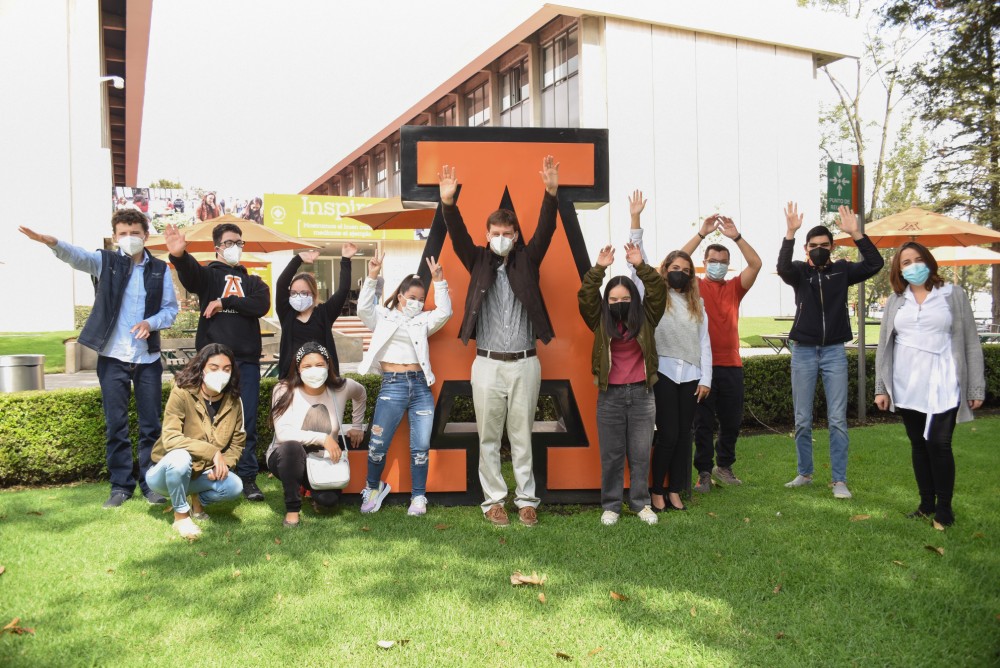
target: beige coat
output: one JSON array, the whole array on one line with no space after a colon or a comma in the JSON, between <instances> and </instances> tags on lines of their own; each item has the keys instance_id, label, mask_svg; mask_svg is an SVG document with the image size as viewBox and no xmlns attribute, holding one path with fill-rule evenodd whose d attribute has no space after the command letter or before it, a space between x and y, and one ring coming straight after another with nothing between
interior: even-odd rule
<instances>
[{"instance_id":1,"label":"beige coat","mask_svg":"<svg viewBox=\"0 0 1000 668\"><path fill-rule=\"evenodd\" d=\"M227 392L216 414L214 421L210 419L204 402L196 392L180 387L173 387L164 411L161 436L155 444L151 456L154 463L160 461L170 450L185 449L191 454L193 477L211 468L215 454L221 451L226 464L231 470L240 458L246 440L242 404L238 398Z\"/></svg>"}]
</instances>

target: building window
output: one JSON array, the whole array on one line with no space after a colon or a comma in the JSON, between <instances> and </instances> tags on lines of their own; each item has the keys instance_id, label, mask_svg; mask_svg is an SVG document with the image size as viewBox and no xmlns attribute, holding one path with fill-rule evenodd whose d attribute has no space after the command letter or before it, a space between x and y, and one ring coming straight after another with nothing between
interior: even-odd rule
<instances>
[{"instance_id":1,"label":"building window","mask_svg":"<svg viewBox=\"0 0 1000 668\"><path fill-rule=\"evenodd\" d=\"M387 180L388 174L385 148L378 148L374 155L375 187L373 196L378 197L387 197Z\"/></svg>"},{"instance_id":2,"label":"building window","mask_svg":"<svg viewBox=\"0 0 1000 668\"><path fill-rule=\"evenodd\" d=\"M393 165L392 170L393 174L394 194L400 194L401 182L400 168L401 162L400 149L400 145L399 141L396 141L391 144L391 157Z\"/></svg>"},{"instance_id":3,"label":"building window","mask_svg":"<svg viewBox=\"0 0 1000 668\"><path fill-rule=\"evenodd\" d=\"M348 167L345 171L341 179L341 181L343 192L342 194L349 197L355 196L354 180L353 171L353 167Z\"/></svg>"},{"instance_id":4,"label":"building window","mask_svg":"<svg viewBox=\"0 0 1000 668\"><path fill-rule=\"evenodd\" d=\"M542 76L541 99L542 125L546 127L579 127L579 90L578 73L579 69L578 46L578 29L573 27L542 46Z\"/></svg>"},{"instance_id":5,"label":"building window","mask_svg":"<svg viewBox=\"0 0 1000 668\"><path fill-rule=\"evenodd\" d=\"M452 105L447 108L436 113L435 118L435 126L454 126L456 123L455 105Z\"/></svg>"},{"instance_id":6,"label":"building window","mask_svg":"<svg viewBox=\"0 0 1000 668\"><path fill-rule=\"evenodd\" d=\"M489 82L488 80L465 95L466 125L472 127L485 126L490 124L489 95L488 88Z\"/></svg>"},{"instance_id":7,"label":"building window","mask_svg":"<svg viewBox=\"0 0 1000 668\"><path fill-rule=\"evenodd\" d=\"M359 194L362 196L367 196L368 194L370 182L370 167L367 159L362 159L358 166L358 184Z\"/></svg>"},{"instance_id":8,"label":"building window","mask_svg":"<svg viewBox=\"0 0 1000 668\"><path fill-rule=\"evenodd\" d=\"M341 183L339 179L334 178L328 182L329 188L329 195L333 196L337 196L341 195Z\"/></svg>"},{"instance_id":9,"label":"building window","mask_svg":"<svg viewBox=\"0 0 1000 668\"><path fill-rule=\"evenodd\" d=\"M529 98L530 90L528 71L528 61L526 59L500 74L500 92L501 104L500 125L507 127L526 127L531 125L531 111Z\"/></svg>"}]
</instances>

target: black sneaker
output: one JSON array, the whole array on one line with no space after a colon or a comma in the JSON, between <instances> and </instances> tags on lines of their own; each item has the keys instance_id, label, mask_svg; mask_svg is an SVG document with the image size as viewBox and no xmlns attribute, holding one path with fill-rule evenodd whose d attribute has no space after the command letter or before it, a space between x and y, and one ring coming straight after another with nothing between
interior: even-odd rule
<instances>
[{"instance_id":1,"label":"black sneaker","mask_svg":"<svg viewBox=\"0 0 1000 668\"><path fill-rule=\"evenodd\" d=\"M119 508L121 505L131 497L122 491L113 491L107 501L101 506L105 509Z\"/></svg>"},{"instance_id":2,"label":"black sneaker","mask_svg":"<svg viewBox=\"0 0 1000 668\"><path fill-rule=\"evenodd\" d=\"M257 502L263 501L265 497L263 493L256 484L253 479L243 479L243 493L248 501Z\"/></svg>"},{"instance_id":3,"label":"black sneaker","mask_svg":"<svg viewBox=\"0 0 1000 668\"><path fill-rule=\"evenodd\" d=\"M152 490L148 490L144 495L145 498L150 505L165 505L167 502L167 498Z\"/></svg>"}]
</instances>

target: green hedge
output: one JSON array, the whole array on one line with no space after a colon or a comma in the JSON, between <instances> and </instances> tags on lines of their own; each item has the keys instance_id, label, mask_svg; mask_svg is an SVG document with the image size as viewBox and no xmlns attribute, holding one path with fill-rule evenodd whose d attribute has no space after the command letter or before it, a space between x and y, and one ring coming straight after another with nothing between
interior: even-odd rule
<instances>
[{"instance_id":1,"label":"green hedge","mask_svg":"<svg viewBox=\"0 0 1000 668\"><path fill-rule=\"evenodd\" d=\"M6 394L0 394L0 487L24 484L51 484L106 476L104 423L99 388ZM786 428L794 423L790 384L790 355L769 355L745 358L746 409L743 426ZM987 407L1000 406L1000 345L985 346L987 389ZM366 386L369 398L365 420L370 424L380 382L380 375L346 374ZM258 411L258 452L261 457L274 436L267 409ZM857 353L849 352L849 415L856 415ZM867 352L867 390L870 416L878 412L873 406L874 374L874 352ZM475 421L470 400L456 400L452 421ZM261 384L260 406L268 407L275 379L264 379ZM552 419L552 400L542 397L536 415L537 419ZM824 419L827 408L819 382L814 412L818 420ZM130 407L130 437L136 442L138 434L134 402ZM171 387L164 385L164 403Z\"/></svg>"}]
</instances>

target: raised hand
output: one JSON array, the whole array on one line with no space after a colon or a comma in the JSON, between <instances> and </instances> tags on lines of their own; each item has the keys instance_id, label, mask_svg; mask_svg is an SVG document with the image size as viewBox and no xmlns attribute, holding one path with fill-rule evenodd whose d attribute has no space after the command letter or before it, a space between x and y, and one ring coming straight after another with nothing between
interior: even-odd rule
<instances>
[{"instance_id":1,"label":"raised hand","mask_svg":"<svg viewBox=\"0 0 1000 668\"><path fill-rule=\"evenodd\" d=\"M857 216L848 206L840 206L838 210L838 219L835 221L837 226L841 231L850 235L854 238L858 238L860 236L858 228L858 221Z\"/></svg>"},{"instance_id":2,"label":"raised hand","mask_svg":"<svg viewBox=\"0 0 1000 668\"><path fill-rule=\"evenodd\" d=\"M438 175L439 181L440 200L444 204L453 206L458 183L456 176L456 169L447 165L443 165L441 170Z\"/></svg>"},{"instance_id":3,"label":"raised hand","mask_svg":"<svg viewBox=\"0 0 1000 668\"><path fill-rule=\"evenodd\" d=\"M636 189L631 196L628 197L630 217L638 217L643 211L647 202L647 200L643 198L643 194L641 190Z\"/></svg>"},{"instance_id":4,"label":"raised hand","mask_svg":"<svg viewBox=\"0 0 1000 668\"><path fill-rule=\"evenodd\" d=\"M719 229L721 216L718 214L713 214L705 219L702 223L699 230L699 235L705 237Z\"/></svg>"},{"instance_id":5,"label":"raised hand","mask_svg":"<svg viewBox=\"0 0 1000 668\"><path fill-rule=\"evenodd\" d=\"M299 253L299 257L301 258L303 262L309 264L314 263L320 254L320 250L316 249L312 250L307 250Z\"/></svg>"},{"instance_id":6,"label":"raised hand","mask_svg":"<svg viewBox=\"0 0 1000 668\"><path fill-rule=\"evenodd\" d=\"M787 231L793 235L801 227L803 222L804 214L799 214L796 202L789 201L784 210L785 217L786 219Z\"/></svg>"},{"instance_id":7,"label":"raised hand","mask_svg":"<svg viewBox=\"0 0 1000 668\"><path fill-rule=\"evenodd\" d=\"M600 250L597 260L597 265L604 267L610 266L614 261L614 249L611 245L607 245Z\"/></svg>"},{"instance_id":8,"label":"raised hand","mask_svg":"<svg viewBox=\"0 0 1000 668\"><path fill-rule=\"evenodd\" d=\"M434 257L431 256L427 258L426 262L434 281L439 281L443 280L443 269L441 265L436 262Z\"/></svg>"},{"instance_id":9,"label":"raised hand","mask_svg":"<svg viewBox=\"0 0 1000 668\"><path fill-rule=\"evenodd\" d=\"M373 257L368 263L368 276L373 279L377 278L382 268L384 259L385 253L376 249Z\"/></svg>"},{"instance_id":10,"label":"raised hand","mask_svg":"<svg viewBox=\"0 0 1000 668\"><path fill-rule=\"evenodd\" d=\"M642 263L642 255L640 246L638 244L628 243L624 246L626 254L625 256L628 263L634 266L637 266Z\"/></svg>"},{"instance_id":11,"label":"raised hand","mask_svg":"<svg viewBox=\"0 0 1000 668\"><path fill-rule=\"evenodd\" d=\"M187 246L187 242L185 237L178 229L176 225L172 224L166 224L163 235L169 254L175 257L179 257L183 255Z\"/></svg>"},{"instance_id":12,"label":"raised hand","mask_svg":"<svg viewBox=\"0 0 1000 668\"><path fill-rule=\"evenodd\" d=\"M721 223L719 228L722 234L728 238L734 240L741 235L732 219L724 216L720 216Z\"/></svg>"},{"instance_id":13,"label":"raised hand","mask_svg":"<svg viewBox=\"0 0 1000 668\"><path fill-rule=\"evenodd\" d=\"M33 240L44 244L50 247L54 247L58 240L52 236L38 233L24 226L19 226L18 230Z\"/></svg>"},{"instance_id":14,"label":"raised hand","mask_svg":"<svg viewBox=\"0 0 1000 668\"><path fill-rule=\"evenodd\" d=\"M543 167L540 173L544 185L547 192L551 195L555 196L558 188L558 171L560 164L556 162L552 155L547 155L543 160Z\"/></svg>"},{"instance_id":15,"label":"raised hand","mask_svg":"<svg viewBox=\"0 0 1000 668\"><path fill-rule=\"evenodd\" d=\"M342 245L341 254L342 258L351 258L358 253L358 247L352 243L348 242Z\"/></svg>"}]
</instances>

